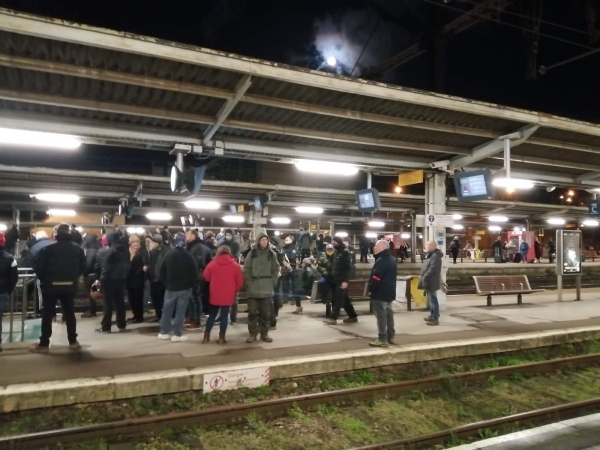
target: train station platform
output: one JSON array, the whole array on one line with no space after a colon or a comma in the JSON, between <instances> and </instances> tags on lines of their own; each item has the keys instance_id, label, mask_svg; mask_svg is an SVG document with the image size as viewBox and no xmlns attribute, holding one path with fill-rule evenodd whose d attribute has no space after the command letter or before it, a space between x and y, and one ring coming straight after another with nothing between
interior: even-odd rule
<instances>
[{"instance_id":1,"label":"train station platform","mask_svg":"<svg viewBox=\"0 0 600 450\"><path fill-rule=\"evenodd\" d=\"M125 333L100 334L95 332L99 324L99 319L78 319L79 340L83 348L79 353L67 349L66 327L55 323L50 353L46 355L31 354L27 350L28 343L5 343L5 351L0 357L0 386L28 383L121 376L169 370L212 367L286 358L310 358L317 360L322 357L358 351L384 352L388 349L369 349L368 342L376 337L376 318L368 313L369 302L356 302L359 323L330 326L323 324L324 305L305 302L303 315L293 315L294 306L286 304L281 311L276 331L270 331L273 343L246 344L247 330L247 315L240 312L237 325L228 327L228 345L201 344L203 332L187 332L188 342L178 343L157 340L158 323L146 323L130 326ZM600 330L600 292L596 289L583 289L581 302L573 302L575 291L565 290L563 302L556 302L556 292L547 292L526 296L521 306L512 297L498 297L493 307L485 307L485 298L472 295L449 296L448 310L442 314L439 326L426 326L422 319L426 314L422 311L406 312L406 303L394 303L397 340L397 347L420 345L442 346L452 342L483 339L489 342L532 333L559 333L566 329L596 327ZM212 331L214 340L218 335L218 327Z\"/></svg>"}]
</instances>

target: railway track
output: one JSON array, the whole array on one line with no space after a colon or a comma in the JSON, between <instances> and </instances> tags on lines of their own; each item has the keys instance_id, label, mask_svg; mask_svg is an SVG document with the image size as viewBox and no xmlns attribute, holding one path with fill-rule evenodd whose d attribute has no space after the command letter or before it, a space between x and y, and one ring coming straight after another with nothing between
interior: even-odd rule
<instances>
[{"instance_id":1,"label":"railway track","mask_svg":"<svg viewBox=\"0 0 600 450\"><path fill-rule=\"evenodd\" d=\"M458 383L465 384L488 380L490 377L501 378L507 377L516 372L525 375L551 372L566 368L572 368L600 363L600 354L594 354L556 359L548 361L433 377L326 392L213 408L197 411L170 414L148 418L126 420L101 424L54 430L0 438L0 450L7 450L61 447L62 448L77 444L102 440L109 441L129 436L141 435L165 428L179 428L187 426L211 426L244 422L249 414L254 414L260 417L269 418L285 415L293 405L305 410L320 404L337 403L344 403L352 401L365 401L383 397L395 397L416 390L424 391L439 389L446 383ZM371 449L401 448L411 442L382 444L390 447L377 446L365 447ZM442 439L445 432L439 432L426 439ZM465 435L469 431L465 430L458 430ZM483 428L488 428L494 425L487 425Z\"/></svg>"}]
</instances>

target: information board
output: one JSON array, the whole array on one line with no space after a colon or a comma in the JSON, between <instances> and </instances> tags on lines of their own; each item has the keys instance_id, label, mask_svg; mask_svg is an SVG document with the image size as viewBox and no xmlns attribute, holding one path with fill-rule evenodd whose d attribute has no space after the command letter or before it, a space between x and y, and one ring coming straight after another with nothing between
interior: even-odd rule
<instances>
[{"instance_id":1,"label":"information board","mask_svg":"<svg viewBox=\"0 0 600 450\"><path fill-rule=\"evenodd\" d=\"M581 255L582 242L581 231L557 230L557 269L561 275L580 275L582 272L582 260Z\"/></svg>"},{"instance_id":2,"label":"information board","mask_svg":"<svg viewBox=\"0 0 600 450\"><path fill-rule=\"evenodd\" d=\"M470 197L479 196L484 196L488 194L487 189L486 182L485 178L483 174L479 174L474 176L461 178L459 182L460 184L461 196L466 198Z\"/></svg>"}]
</instances>

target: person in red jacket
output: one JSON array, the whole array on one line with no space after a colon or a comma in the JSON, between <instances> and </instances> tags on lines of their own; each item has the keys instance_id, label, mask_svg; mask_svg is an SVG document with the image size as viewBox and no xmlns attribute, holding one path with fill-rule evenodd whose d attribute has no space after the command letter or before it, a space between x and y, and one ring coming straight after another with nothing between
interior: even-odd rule
<instances>
[{"instance_id":1,"label":"person in red jacket","mask_svg":"<svg viewBox=\"0 0 600 450\"><path fill-rule=\"evenodd\" d=\"M220 246L217 251L216 258L209 263L204 270L203 274L205 279L209 283L210 297L209 316L206 325L203 343L208 343L210 340L210 334L219 310L221 318L220 325L220 331L218 343L223 344L227 343L225 336L227 328L227 318L229 314L230 307L235 303L236 295L243 285L243 275L237 260L233 257L229 246Z\"/></svg>"}]
</instances>

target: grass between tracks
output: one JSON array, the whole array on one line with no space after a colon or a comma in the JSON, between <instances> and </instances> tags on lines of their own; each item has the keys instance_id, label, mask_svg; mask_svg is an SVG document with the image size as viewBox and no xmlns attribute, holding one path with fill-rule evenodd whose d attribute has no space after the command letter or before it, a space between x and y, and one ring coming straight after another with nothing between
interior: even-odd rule
<instances>
[{"instance_id":1,"label":"grass between tracks","mask_svg":"<svg viewBox=\"0 0 600 450\"><path fill-rule=\"evenodd\" d=\"M247 389L214 393L206 395L196 391L174 394L145 397L119 401L80 405L14 413L3 415L0 425L0 435L11 435L143 417L150 417L169 413L203 409L237 403L246 403L307 393L321 392L356 387L385 382L392 382L443 374L530 363L560 357L600 353L600 342L595 341L586 342L497 355L467 358L458 358L439 361L381 368L374 370L292 380L273 381L272 385L251 390ZM291 417L298 416L299 423L310 422L316 432L326 426L327 432L332 434L332 427L354 437L354 442L368 442L367 436L380 436L385 431L386 415L372 425L366 426L360 414L356 417L343 414L334 407L317 411L325 420L306 416L300 410L292 411ZM288 447L258 447L248 444L248 447L204 447L229 449L240 448L339 448L331 447L292 446ZM464 392L463 388L449 383L446 388L448 396ZM260 420L251 418L248 430L254 432L264 425ZM198 438L205 437L210 441L213 430L199 430ZM526 382L523 376L516 371L509 381ZM386 403L375 409L390 409L394 412L399 408ZM502 385L498 380L491 379L487 382L492 387ZM402 413L410 417L416 413L412 407ZM417 401L424 395L415 391L413 401ZM414 431L417 435L428 430L417 427ZM457 404L457 415L461 416L462 406ZM185 441L182 448L204 448L196 446L187 447ZM422 428L429 420L421 418ZM278 427L286 428L288 424L284 421ZM253 438L261 440L260 433ZM157 437L160 445L165 444ZM225 436L230 431L224 429ZM236 444L237 439L230 437ZM432 422L438 424L438 418ZM155 445L151 442L143 445Z\"/></svg>"}]
</instances>

